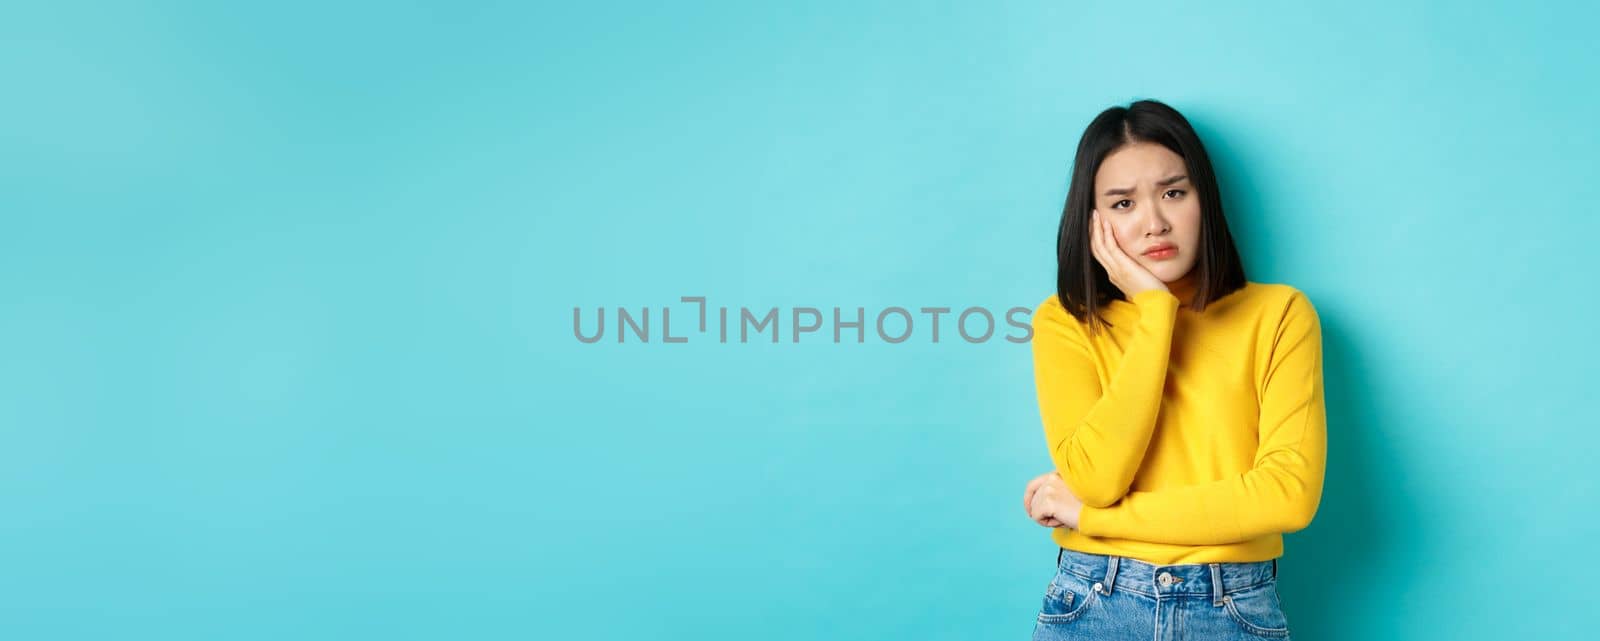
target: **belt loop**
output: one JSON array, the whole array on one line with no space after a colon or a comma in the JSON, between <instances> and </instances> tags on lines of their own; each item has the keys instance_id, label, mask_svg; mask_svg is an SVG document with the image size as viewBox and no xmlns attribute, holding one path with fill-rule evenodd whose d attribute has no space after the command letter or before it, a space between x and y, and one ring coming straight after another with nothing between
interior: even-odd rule
<instances>
[{"instance_id":1,"label":"belt loop","mask_svg":"<svg viewBox=\"0 0 1600 641\"><path fill-rule=\"evenodd\" d=\"M1211 575L1212 591L1212 605L1219 606L1223 605L1223 599L1225 588L1222 581L1222 577L1219 563L1209 563L1209 567Z\"/></svg>"},{"instance_id":2,"label":"belt loop","mask_svg":"<svg viewBox=\"0 0 1600 641\"><path fill-rule=\"evenodd\" d=\"M1109 555L1106 576L1104 581L1105 595L1111 595L1119 565L1120 557L1116 555Z\"/></svg>"}]
</instances>

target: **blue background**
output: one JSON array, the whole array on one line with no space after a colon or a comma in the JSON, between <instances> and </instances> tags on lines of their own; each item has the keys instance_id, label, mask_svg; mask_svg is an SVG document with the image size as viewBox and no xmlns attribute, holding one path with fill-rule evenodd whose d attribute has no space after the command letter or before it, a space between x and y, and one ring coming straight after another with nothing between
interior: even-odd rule
<instances>
[{"instance_id":1,"label":"blue background","mask_svg":"<svg viewBox=\"0 0 1600 641\"><path fill-rule=\"evenodd\" d=\"M1053 288L1053 237L1077 136L1103 107L1158 97L1189 115L1212 153L1251 280L1290 283L1310 295L1323 320L1331 452L1326 493L1313 526L1287 537L1280 590L1298 639L1581 638L1596 537L1593 400L1596 212L1600 57L1593 4L1358 2L1287 8L1265 3L874 3L857 1L606 6L436 3L5 3L0 19L0 637L12 639L1016 639L1028 636L1055 558L1048 532L1022 514L1023 482L1049 469L1025 344L931 340L923 327L907 343L729 343L668 344L575 340L572 308L674 308L674 334L691 327L686 295L729 307L1035 307Z\"/></svg>"}]
</instances>

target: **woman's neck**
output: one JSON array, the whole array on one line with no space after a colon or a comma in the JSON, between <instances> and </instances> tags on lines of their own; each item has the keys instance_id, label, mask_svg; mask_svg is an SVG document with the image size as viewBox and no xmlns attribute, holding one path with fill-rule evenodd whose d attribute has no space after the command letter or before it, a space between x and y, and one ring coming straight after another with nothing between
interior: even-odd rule
<instances>
[{"instance_id":1,"label":"woman's neck","mask_svg":"<svg viewBox=\"0 0 1600 641\"><path fill-rule=\"evenodd\" d=\"M1182 307L1192 307L1192 299L1198 287L1198 279L1196 271L1192 270L1176 281L1166 283L1167 288L1178 298Z\"/></svg>"}]
</instances>

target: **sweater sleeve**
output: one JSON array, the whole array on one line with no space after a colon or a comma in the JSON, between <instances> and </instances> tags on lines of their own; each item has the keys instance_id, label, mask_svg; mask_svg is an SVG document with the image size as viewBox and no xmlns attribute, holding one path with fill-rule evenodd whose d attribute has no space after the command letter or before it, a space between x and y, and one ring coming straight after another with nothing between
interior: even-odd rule
<instances>
[{"instance_id":1,"label":"sweater sleeve","mask_svg":"<svg viewBox=\"0 0 1600 641\"><path fill-rule=\"evenodd\" d=\"M1325 472L1326 438L1320 322L1315 310L1303 294L1297 292L1291 297L1273 345L1259 401L1258 449L1251 469L1229 478L1174 488L1130 492L1114 506L1085 506L1080 513L1079 531L1088 535L1185 545L1209 545L1246 541L1269 534L1295 532L1309 525L1319 507Z\"/></svg>"},{"instance_id":2,"label":"sweater sleeve","mask_svg":"<svg viewBox=\"0 0 1600 641\"><path fill-rule=\"evenodd\" d=\"M1142 290L1129 300L1139 309L1139 318L1117 370L1103 390L1098 379L1096 360L1078 323L1057 301L1049 300L1034 313L1032 344L1036 389L1043 426L1053 463L1069 487L1087 505L1110 506L1126 493L1144 457L1153 434L1163 392L1178 301L1177 297L1165 289Z\"/></svg>"}]
</instances>

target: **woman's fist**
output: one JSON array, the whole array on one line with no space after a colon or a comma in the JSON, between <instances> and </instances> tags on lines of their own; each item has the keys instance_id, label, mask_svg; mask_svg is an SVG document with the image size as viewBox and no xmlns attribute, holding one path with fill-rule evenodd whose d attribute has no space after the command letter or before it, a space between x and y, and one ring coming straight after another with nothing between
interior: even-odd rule
<instances>
[{"instance_id":1,"label":"woman's fist","mask_svg":"<svg viewBox=\"0 0 1600 641\"><path fill-rule=\"evenodd\" d=\"M1071 491L1063 480L1054 469L1033 479L1027 484L1023 499L1024 508L1030 519L1046 527L1065 527L1076 529L1083 504Z\"/></svg>"}]
</instances>

